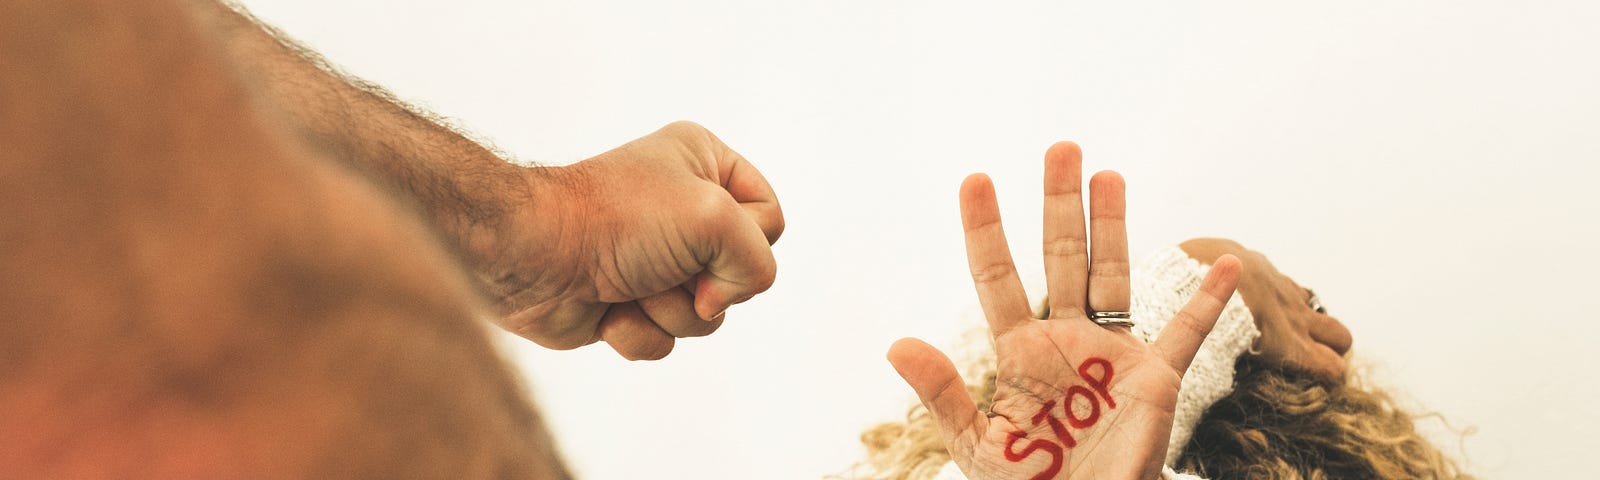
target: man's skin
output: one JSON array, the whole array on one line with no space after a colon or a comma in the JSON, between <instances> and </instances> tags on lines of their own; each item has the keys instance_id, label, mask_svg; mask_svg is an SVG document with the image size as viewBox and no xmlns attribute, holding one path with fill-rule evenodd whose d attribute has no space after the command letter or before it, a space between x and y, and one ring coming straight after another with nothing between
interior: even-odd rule
<instances>
[{"instance_id":1,"label":"man's skin","mask_svg":"<svg viewBox=\"0 0 1600 480\"><path fill-rule=\"evenodd\" d=\"M0 310L0 478L158 477L163 478L348 477L567 478L553 443L512 372L487 340L486 320L494 320L544 345L567 349L603 339L629 358L660 358L675 337L710 333L723 309L767 289L775 271L768 246L783 229L776 198L754 168L698 126L680 123L573 167L534 170L511 166L460 136L320 69L225 8L187 0L15 0L0 2Z\"/></svg>"},{"instance_id":2,"label":"man's skin","mask_svg":"<svg viewBox=\"0 0 1600 480\"><path fill-rule=\"evenodd\" d=\"M281 113L307 141L415 204L472 271L508 329L549 348L568 349L603 340L629 359L658 359L670 352L675 337L708 335L720 325L722 312L771 286L776 268L769 248L785 227L777 198L757 169L700 126L681 121L621 148L566 168L525 168L510 164L481 146L398 103L378 87L333 72L324 61L246 16L213 0L184 0L220 43L245 78L254 79L270 108Z\"/></svg>"}]
</instances>

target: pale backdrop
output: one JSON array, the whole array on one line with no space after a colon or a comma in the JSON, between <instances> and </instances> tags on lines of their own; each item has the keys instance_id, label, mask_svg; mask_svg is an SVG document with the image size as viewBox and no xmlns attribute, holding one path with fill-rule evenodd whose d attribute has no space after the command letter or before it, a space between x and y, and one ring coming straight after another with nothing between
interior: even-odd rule
<instances>
[{"instance_id":1,"label":"pale backdrop","mask_svg":"<svg viewBox=\"0 0 1600 480\"><path fill-rule=\"evenodd\" d=\"M781 194L789 228L776 249L781 271L772 291L730 311L728 324L712 337L683 341L668 359L654 363L623 362L604 345L558 353L513 340L507 353L523 366L572 466L583 478L815 478L840 471L859 458L858 431L874 422L894 418L914 399L882 358L892 340L914 335L945 346L974 321L955 198L961 177L978 170L995 176L1022 272L1037 277L1042 151L1056 139L1081 142L1089 169L1119 169L1129 180L1130 233L1135 254L1196 235L1228 235L1269 254L1282 269L1316 290L1354 332L1358 354L1382 363L1376 377L1472 433L1463 443L1473 471L1494 478L1569 477L1590 466L1600 418L1592 342L1600 335L1595 238L1600 232L1600 89L1600 4L1590 2L1336 1L1090 2L754 1L252 0L256 11L355 72L459 122L525 161L562 164L583 159L680 118L701 122L755 162Z\"/></svg>"}]
</instances>

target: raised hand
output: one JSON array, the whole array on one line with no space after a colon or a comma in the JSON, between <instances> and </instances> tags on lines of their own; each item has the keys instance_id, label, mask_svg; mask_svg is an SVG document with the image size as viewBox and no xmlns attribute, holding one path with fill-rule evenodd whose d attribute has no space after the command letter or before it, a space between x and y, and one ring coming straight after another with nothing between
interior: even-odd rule
<instances>
[{"instance_id":1,"label":"raised hand","mask_svg":"<svg viewBox=\"0 0 1600 480\"><path fill-rule=\"evenodd\" d=\"M1232 240L1213 238L1200 238L1185 241L1180 247L1193 258L1203 263L1211 263L1223 255L1235 255L1245 261L1237 291L1250 311L1261 336L1254 345L1253 354L1268 363L1287 371L1304 373L1325 382L1335 384L1343 381L1347 366L1342 356L1351 348L1353 339L1350 331L1324 308L1312 292L1277 270L1265 255L1247 248Z\"/></svg>"},{"instance_id":2,"label":"raised hand","mask_svg":"<svg viewBox=\"0 0 1600 480\"><path fill-rule=\"evenodd\" d=\"M515 243L504 252L487 282L497 297L505 327L548 348L567 349L603 340L628 359L658 359L671 351L675 337L708 335L722 323L724 310L770 288L777 269L770 246L781 234L785 223L775 193L755 167L701 126L679 121L611 151L562 169L529 172L532 196Z\"/></svg>"},{"instance_id":3,"label":"raised hand","mask_svg":"<svg viewBox=\"0 0 1600 480\"><path fill-rule=\"evenodd\" d=\"M938 350L916 339L901 339L890 348L889 359L939 424L944 442L955 463L970 479L1150 479L1160 474L1182 375L1235 288L1241 267L1231 255L1216 260L1200 291L1164 330L1155 344L1144 344L1122 326L1101 325L1089 319L1092 312L1125 312L1131 310L1123 180L1115 172L1101 172L1091 180L1090 219L1093 249L1086 232L1081 191L1081 153L1076 145L1064 142L1054 145L1046 155L1044 253L1050 308L1049 319L1034 320L1004 237L992 182L980 173L967 178L961 188L961 211L973 281L993 336L997 359L997 387L991 412L978 412L952 362Z\"/></svg>"}]
</instances>

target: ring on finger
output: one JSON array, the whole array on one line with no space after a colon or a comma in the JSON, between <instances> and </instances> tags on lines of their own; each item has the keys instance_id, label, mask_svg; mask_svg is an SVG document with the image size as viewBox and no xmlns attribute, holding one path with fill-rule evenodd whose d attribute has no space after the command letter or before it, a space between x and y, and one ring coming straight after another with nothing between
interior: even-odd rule
<instances>
[{"instance_id":1,"label":"ring on finger","mask_svg":"<svg viewBox=\"0 0 1600 480\"><path fill-rule=\"evenodd\" d=\"M1104 326L1116 326L1132 328L1135 324L1131 319L1131 312L1125 311L1094 311L1089 316L1090 320L1099 325Z\"/></svg>"}]
</instances>

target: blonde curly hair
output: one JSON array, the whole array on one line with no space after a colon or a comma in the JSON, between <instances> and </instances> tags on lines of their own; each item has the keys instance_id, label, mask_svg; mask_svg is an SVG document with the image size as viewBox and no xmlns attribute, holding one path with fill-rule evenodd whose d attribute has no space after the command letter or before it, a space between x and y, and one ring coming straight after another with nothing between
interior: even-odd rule
<instances>
[{"instance_id":1,"label":"blonde curly hair","mask_svg":"<svg viewBox=\"0 0 1600 480\"><path fill-rule=\"evenodd\" d=\"M1400 409L1387 393L1364 383L1359 375L1352 374L1344 385L1326 386L1303 376L1286 373L1246 356L1236 366L1235 391L1208 408L1183 451L1176 468L1212 478L1289 479L1317 480L1351 478L1415 479L1471 479L1457 464L1421 435L1415 427L1418 416Z\"/></svg>"},{"instance_id":2,"label":"blonde curly hair","mask_svg":"<svg viewBox=\"0 0 1600 480\"><path fill-rule=\"evenodd\" d=\"M1234 392L1208 408L1174 469L1216 479L1268 479L1319 480L1353 478L1409 479L1470 479L1455 462L1416 431L1415 420L1421 416L1403 411L1387 393L1367 385L1354 370L1343 384L1328 387L1308 378L1277 370L1248 356L1238 361ZM880 424L862 432L861 439L868 452L866 461L857 467L854 478L878 480L923 480L931 478L950 460L935 423L921 404L912 407L905 421ZM988 408L996 389L993 353L983 352L969 364L967 389L981 411Z\"/></svg>"}]
</instances>

